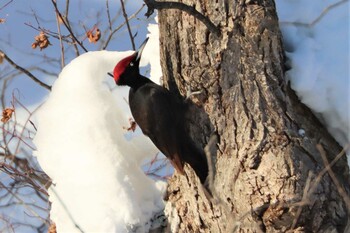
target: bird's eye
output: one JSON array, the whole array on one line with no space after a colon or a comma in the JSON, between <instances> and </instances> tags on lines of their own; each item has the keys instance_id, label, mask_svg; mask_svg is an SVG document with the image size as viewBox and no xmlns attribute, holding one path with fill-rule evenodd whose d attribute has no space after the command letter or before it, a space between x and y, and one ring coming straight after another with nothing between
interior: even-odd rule
<instances>
[{"instance_id":1,"label":"bird's eye","mask_svg":"<svg viewBox=\"0 0 350 233\"><path fill-rule=\"evenodd\" d=\"M132 62L128 65L133 66L134 66L134 63Z\"/></svg>"}]
</instances>

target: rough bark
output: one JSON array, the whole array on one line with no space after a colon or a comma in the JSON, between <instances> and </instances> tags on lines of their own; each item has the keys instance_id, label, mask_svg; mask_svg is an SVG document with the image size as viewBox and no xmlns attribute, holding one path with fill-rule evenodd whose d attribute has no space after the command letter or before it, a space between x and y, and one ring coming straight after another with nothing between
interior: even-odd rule
<instances>
[{"instance_id":1,"label":"rough bark","mask_svg":"<svg viewBox=\"0 0 350 233\"><path fill-rule=\"evenodd\" d=\"M321 144L325 150L330 162L341 151L340 147L308 109L300 103L295 94L289 87L284 77L284 55L274 2L270 0L237 0L233 1L217 0L182 0L187 4L193 6L220 28L222 35L218 37L209 32L206 27L192 16L178 10L159 10L159 17L161 56L165 85L173 92L186 95L186 87L203 92L190 98L194 104L191 125L189 129L198 143L204 147L211 133L216 130L218 137L218 151L213 157L214 173L214 198L210 200L205 196L201 187L191 168L186 168L187 176L176 175L169 181L167 210L171 212L170 224L173 231L183 232L343 232L349 221L349 210L337 187L327 172L322 176L325 166L316 145ZM349 174L345 155L332 168L342 188L349 195ZM300 128L305 131L305 136L299 133Z\"/></svg>"}]
</instances>

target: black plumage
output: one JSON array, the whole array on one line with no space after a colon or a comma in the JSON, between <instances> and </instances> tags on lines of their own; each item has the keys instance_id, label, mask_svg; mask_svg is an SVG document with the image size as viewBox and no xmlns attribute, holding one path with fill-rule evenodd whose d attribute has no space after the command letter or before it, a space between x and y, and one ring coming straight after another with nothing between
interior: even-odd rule
<instances>
[{"instance_id":1,"label":"black plumage","mask_svg":"<svg viewBox=\"0 0 350 233\"><path fill-rule=\"evenodd\" d=\"M164 87L156 84L149 79L139 74L139 64L142 51L147 41L147 39L137 52L123 59L115 67L113 75L117 85L126 85L130 87L129 96L129 104L134 119L145 135L147 135L157 147L171 162L174 167L179 173L184 174L183 166L186 161L194 170L202 183L204 183L208 174L208 166L203 149L197 147L186 130L187 124L186 116L188 108L187 103L180 97L172 93Z\"/></svg>"}]
</instances>

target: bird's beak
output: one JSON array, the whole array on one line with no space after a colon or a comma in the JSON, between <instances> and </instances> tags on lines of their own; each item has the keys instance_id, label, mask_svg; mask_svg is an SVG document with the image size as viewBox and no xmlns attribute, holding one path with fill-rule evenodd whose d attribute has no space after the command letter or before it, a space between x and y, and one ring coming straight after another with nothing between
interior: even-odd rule
<instances>
[{"instance_id":1,"label":"bird's beak","mask_svg":"<svg viewBox=\"0 0 350 233\"><path fill-rule=\"evenodd\" d=\"M110 72L106 73L113 78L114 78L113 74Z\"/></svg>"},{"instance_id":2,"label":"bird's beak","mask_svg":"<svg viewBox=\"0 0 350 233\"><path fill-rule=\"evenodd\" d=\"M147 37L144 42L143 42L139 48L136 52L136 61L139 61L141 57L143 49L144 49L146 45L149 38Z\"/></svg>"}]
</instances>

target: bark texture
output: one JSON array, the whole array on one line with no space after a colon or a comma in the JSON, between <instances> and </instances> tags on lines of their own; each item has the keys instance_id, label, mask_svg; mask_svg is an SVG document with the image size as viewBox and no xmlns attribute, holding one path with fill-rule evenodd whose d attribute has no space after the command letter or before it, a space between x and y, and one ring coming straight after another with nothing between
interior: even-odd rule
<instances>
[{"instance_id":1,"label":"bark texture","mask_svg":"<svg viewBox=\"0 0 350 233\"><path fill-rule=\"evenodd\" d=\"M199 182L191 168L186 168L187 176L175 175L169 182L167 212L171 211L170 225L173 232L343 232L349 221L349 209L328 173L320 175L325 166L316 145L321 143L330 161L341 151L340 147L308 109L300 103L284 78L284 55L274 1L270 0L181 0L185 4L193 6L220 28L222 35L218 37L208 31L206 27L192 16L178 10L159 10L159 17L161 56L165 86L175 93L186 95L186 87L203 92L190 98L194 102L189 129L198 143L204 147L212 132L216 131L218 135L218 151L213 157L214 173L214 199L208 200ZM349 174L345 155L332 168L343 190L349 195ZM300 128L305 131L305 136L299 133Z\"/></svg>"}]
</instances>

